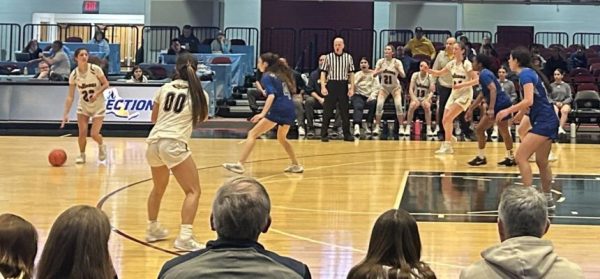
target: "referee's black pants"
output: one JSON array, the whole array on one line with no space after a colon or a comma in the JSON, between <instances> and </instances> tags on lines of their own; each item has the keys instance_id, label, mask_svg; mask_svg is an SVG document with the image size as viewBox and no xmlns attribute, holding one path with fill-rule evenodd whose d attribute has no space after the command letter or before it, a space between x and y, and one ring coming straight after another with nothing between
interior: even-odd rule
<instances>
[{"instance_id":1,"label":"referee's black pants","mask_svg":"<svg viewBox=\"0 0 600 279\"><path fill-rule=\"evenodd\" d=\"M326 85L328 92L323 105L324 110L323 117L323 125L321 131L321 137L324 138L328 136L328 130L331 118L334 116L333 112L337 105L339 109L342 122L342 126L344 137L351 137L349 129L349 108L348 85L348 80L330 80Z\"/></svg>"}]
</instances>

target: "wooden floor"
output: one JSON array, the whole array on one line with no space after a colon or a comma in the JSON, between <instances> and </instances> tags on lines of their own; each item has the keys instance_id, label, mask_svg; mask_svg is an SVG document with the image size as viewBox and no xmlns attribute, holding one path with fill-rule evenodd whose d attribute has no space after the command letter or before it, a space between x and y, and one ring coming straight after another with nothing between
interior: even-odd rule
<instances>
[{"instance_id":1,"label":"wooden floor","mask_svg":"<svg viewBox=\"0 0 600 279\"><path fill-rule=\"evenodd\" d=\"M325 144L318 141L293 141L294 147L307 171L302 175L286 175L281 171L288 163L284 152L274 140L259 140L252 155L247 174L259 178L267 187L272 200L272 229L259 239L269 250L301 260L309 265L314 278L344 278L351 267L364 256L373 222L384 210L398 207L408 171L517 172L516 168L498 169L494 162L502 160L503 148L497 142L488 145L488 160L493 163L483 168L467 168L466 163L476 152L476 143L457 143L454 156L435 157L433 152L438 146L438 142L366 141L351 143L335 141ZM33 223L41 234L40 247L44 243L52 223L59 213L74 204L96 205L104 198L102 208L108 215L114 228L134 239L143 239L146 222L146 198L151 188L150 172L145 160L145 143L143 138L108 138L109 158L106 165L96 163L96 144L88 143L88 164L81 166L73 164L77 149L76 138L40 137L0 137L0 212L11 212L22 216ZM424 260L432 265L439 278L457 278L461 269L480 258L479 251L498 242L496 224L488 223L420 222ZM200 207L195 223L195 233L202 242L216 237L209 227L210 205L216 189L225 179L233 175L220 167L220 163L236 160L241 147L238 140L210 139L194 139L190 145L199 168L202 190ZM113 232L110 245L115 265L121 278L155 278L163 263L172 258L172 240L158 243L149 247ZM553 241L558 254L580 264L588 278L600 278L600 226L572 225L553 225L546 237ZM555 173L597 174L600 166L599 145L580 145L562 144L553 148L561 159L552 165ZM173 178L158 218L173 232L178 231L179 211L183 195ZM70 157L65 167L49 167L46 156L52 148L64 148ZM128 184L133 186L114 193Z\"/></svg>"}]
</instances>

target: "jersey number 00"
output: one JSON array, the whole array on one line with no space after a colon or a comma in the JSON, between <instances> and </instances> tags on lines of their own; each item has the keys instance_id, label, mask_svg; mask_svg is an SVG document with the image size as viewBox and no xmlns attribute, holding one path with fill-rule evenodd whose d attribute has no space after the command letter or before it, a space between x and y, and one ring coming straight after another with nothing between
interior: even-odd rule
<instances>
[{"instance_id":1,"label":"jersey number 00","mask_svg":"<svg viewBox=\"0 0 600 279\"><path fill-rule=\"evenodd\" d=\"M178 94L176 97L176 93L172 92L170 92L166 95L166 99L163 108L164 111L167 112L172 110L173 112L178 113L182 112L183 108L184 105L187 97L186 94Z\"/></svg>"}]
</instances>

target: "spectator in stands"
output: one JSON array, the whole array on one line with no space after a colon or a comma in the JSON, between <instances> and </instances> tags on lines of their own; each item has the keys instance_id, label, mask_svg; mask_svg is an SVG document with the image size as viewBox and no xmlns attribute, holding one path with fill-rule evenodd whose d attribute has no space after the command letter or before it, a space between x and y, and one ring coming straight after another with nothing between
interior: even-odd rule
<instances>
[{"instance_id":1,"label":"spectator in stands","mask_svg":"<svg viewBox=\"0 0 600 279\"><path fill-rule=\"evenodd\" d=\"M136 65L130 73L131 77L128 81L127 79L127 83L148 83L148 78L145 76L143 71L141 67Z\"/></svg>"},{"instance_id":2,"label":"spectator in stands","mask_svg":"<svg viewBox=\"0 0 600 279\"><path fill-rule=\"evenodd\" d=\"M531 60L532 66L533 66L538 69L542 70L543 68L542 63L543 63L539 56L533 55L532 54Z\"/></svg>"},{"instance_id":3,"label":"spectator in stands","mask_svg":"<svg viewBox=\"0 0 600 279\"><path fill-rule=\"evenodd\" d=\"M38 65L38 70L39 72L32 78L37 79L45 79L45 80L49 79L50 73L50 67L47 62L43 61L40 61Z\"/></svg>"},{"instance_id":4,"label":"spectator in stands","mask_svg":"<svg viewBox=\"0 0 600 279\"><path fill-rule=\"evenodd\" d=\"M306 133L305 128L305 116L304 103L304 99L306 88L306 84L300 73L292 69L293 74L296 86L296 92L292 96L293 103L295 108L296 120L298 124L298 133L300 138L304 137ZM284 58L279 58L285 65L289 67L288 61Z\"/></svg>"},{"instance_id":5,"label":"spectator in stands","mask_svg":"<svg viewBox=\"0 0 600 279\"><path fill-rule=\"evenodd\" d=\"M391 209L380 215L374 225L372 231L367 254L363 260L351 269L347 277L349 279L354 279L375 278L379 279L396 278L412 278L435 279L436 275L427 264L421 261L421 242L418 227L416 221L409 213L402 209Z\"/></svg>"},{"instance_id":6,"label":"spectator in stands","mask_svg":"<svg viewBox=\"0 0 600 279\"><path fill-rule=\"evenodd\" d=\"M192 53L198 53L199 51L200 40L194 35L192 31L192 27L189 25L183 25L182 35L178 38L180 42L185 48L187 50Z\"/></svg>"},{"instance_id":7,"label":"spectator in stands","mask_svg":"<svg viewBox=\"0 0 600 279\"><path fill-rule=\"evenodd\" d=\"M213 278L306 278L312 278L309 269L305 264L293 259L281 256L264 248L258 241L260 234L267 232L271 224L271 218L270 214L271 204L269 196L265 188L258 180L248 177L238 177L227 181L219 188L213 202L210 220L212 230L216 231L218 238L213 241L209 241L206 248L195 252L180 256L165 263L158 277L162 279Z\"/></svg>"},{"instance_id":8,"label":"spectator in stands","mask_svg":"<svg viewBox=\"0 0 600 279\"><path fill-rule=\"evenodd\" d=\"M486 36L486 37L483 38L483 41L479 50L480 53L484 53L485 54L490 55L497 58L498 55L496 51L491 42L491 38Z\"/></svg>"},{"instance_id":9,"label":"spectator in stands","mask_svg":"<svg viewBox=\"0 0 600 279\"><path fill-rule=\"evenodd\" d=\"M16 215L6 213L0 216L0 278L5 278L32 279L34 271L34 262L37 253L38 235L36 230L31 223Z\"/></svg>"},{"instance_id":10,"label":"spectator in stands","mask_svg":"<svg viewBox=\"0 0 600 279\"><path fill-rule=\"evenodd\" d=\"M181 44L178 38L173 38L170 43L170 47L167 53L167 55L177 55L181 53L182 53L183 49L182 50Z\"/></svg>"},{"instance_id":11,"label":"spectator in stands","mask_svg":"<svg viewBox=\"0 0 600 279\"><path fill-rule=\"evenodd\" d=\"M63 50L63 43L58 40L53 42L52 47L53 55L50 57L45 57L41 52L39 55L41 60L45 62L51 66L51 74L50 78L54 81L53 75L57 76L56 80L67 80L71 70L70 60L66 53Z\"/></svg>"},{"instance_id":12,"label":"spectator in stands","mask_svg":"<svg viewBox=\"0 0 600 279\"><path fill-rule=\"evenodd\" d=\"M551 48L551 54L550 58L546 61L546 63L544 67L544 74L549 77L553 76L553 72L557 69L561 69L566 72L568 69L567 60L564 53L560 51L560 49L556 47L552 47L554 48Z\"/></svg>"},{"instance_id":13,"label":"spectator in stands","mask_svg":"<svg viewBox=\"0 0 600 279\"><path fill-rule=\"evenodd\" d=\"M404 47L399 45L396 49L395 57L402 62L403 68L408 77L408 75L414 71L411 69L415 69L418 68L419 62L419 61L411 57L412 56L405 55Z\"/></svg>"},{"instance_id":14,"label":"spectator in stands","mask_svg":"<svg viewBox=\"0 0 600 279\"><path fill-rule=\"evenodd\" d=\"M470 60L468 61L473 61L473 59L477 54L476 50L472 47L472 44L466 36L461 36L459 39L459 41L463 43L465 45L466 49L466 59Z\"/></svg>"},{"instance_id":15,"label":"spectator in stands","mask_svg":"<svg viewBox=\"0 0 600 279\"><path fill-rule=\"evenodd\" d=\"M366 122L366 134L371 134L377 99L378 94L381 89L381 85L378 78L373 76L373 71L369 67L369 63L366 57L362 57L360 61L360 70L355 75L355 83L356 93L351 97L351 101L353 109L353 120L354 126L353 133L355 137L360 137L360 129L364 112L364 108L367 107L368 111Z\"/></svg>"},{"instance_id":16,"label":"spectator in stands","mask_svg":"<svg viewBox=\"0 0 600 279\"><path fill-rule=\"evenodd\" d=\"M213 53L221 53L225 54L230 53L230 49L231 45L230 40L226 38L224 33L222 31L218 33L217 38L212 41L211 45L211 49Z\"/></svg>"},{"instance_id":17,"label":"spectator in stands","mask_svg":"<svg viewBox=\"0 0 600 279\"><path fill-rule=\"evenodd\" d=\"M530 48L531 53L533 58L537 57L539 59L540 63L540 69L544 69L543 68L545 65L546 61L540 52L540 45L538 44L532 44Z\"/></svg>"},{"instance_id":18,"label":"spectator in stands","mask_svg":"<svg viewBox=\"0 0 600 279\"><path fill-rule=\"evenodd\" d=\"M111 229L108 217L98 208L85 205L76 205L61 213L52 226L38 265L37 275L39 279L74 278L95 278L108 279L116 276L108 250L108 245Z\"/></svg>"},{"instance_id":19,"label":"spectator in stands","mask_svg":"<svg viewBox=\"0 0 600 279\"><path fill-rule=\"evenodd\" d=\"M39 47L37 39L32 39L32 40L28 42L28 43L24 48L22 52L25 53L29 53L30 57L30 60L34 60L38 58L40 53L43 51Z\"/></svg>"},{"instance_id":20,"label":"spectator in stands","mask_svg":"<svg viewBox=\"0 0 600 279\"><path fill-rule=\"evenodd\" d=\"M563 81L564 71L560 69L556 69L554 72L554 81L551 85L552 89L549 95L549 100L553 105L556 113L560 118L559 134L567 134L563 127L566 123L568 116L571 111L571 104L573 99L570 85Z\"/></svg>"},{"instance_id":21,"label":"spectator in stands","mask_svg":"<svg viewBox=\"0 0 600 279\"><path fill-rule=\"evenodd\" d=\"M568 64L569 69L567 70L572 71L573 69L580 68L587 68L587 58L585 55L584 51L585 49L583 45L578 45L577 48L576 52L572 53L569 59L569 66Z\"/></svg>"},{"instance_id":22,"label":"spectator in stands","mask_svg":"<svg viewBox=\"0 0 600 279\"><path fill-rule=\"evenodd\" d=\"M94 38L89 41L88 40L88 44L93 44L97 45L98 49L96 50L101 53L99 58L103 60L107 60L110 52L110 50L108 42L105 37L105 34L101 31L97 30L99 31L95 31ZM94 51L93 47L90 51Z\"/></svg>"},{"instance_id":23,"label":"spectator in stands","mask_svg":"<svg viewBox=\"0 0 600 279\"><path fill-rule=\"evenodd\" d=\"M499 70L500 66L500 62L498 58L497 59L497 54L493 48L490 44L486 44L488 45L482 45L482 46L479 53L482 54L487 55L491 60L490 70L493 72L497 72Z\"/></svg>"},{"instance_id":24,"label":"spectator in stands","mask_svg":"<svg viewBox=\"0 0 600 279\"><path fill-rule=\"evenodd\" d=\"M250 88L247 92L247 97L249 105L249 106L252 112L252 115L246 120L250 121L251 118L255 115L260 113L259 107L257 101L259 98L264 100L266 97L266 93L260 83L260 81L262 78L262 72L258 71L256 71L255 76L254 88Z\"/></svg>"},{"instance_id":25,"label":"spectator in stands","mask_svg":"<svg viewBox=\"0 0 600 279\"><path fill-rule=\"evenodd\" d=\"M405 46L405 50L410 50L412 56L419 55L427 55L434 59L436 51L431 41L423 35L423 31L421 27L415 27L415 37L410 40Z\"/></svg>"},{"instance_id":26,"label":"spectator in stands","mask_svg":"<svg viewBox=\"0 0 600 279\"><path fill-rule=\"evenodd\" d=\"M320 77L320 69L326 58L325 54L319 57L319 67L312 72L309 77L309 82L306 91L311 93L305 98L305 111L307 123L307 137L310 138L314 137L315 133L314 124L314 116L315 108L322 108L325 100L321 92ZM344 133L341 130L341 115L339 111L339 105L335 112L335 119L332 132L330 133L331 137L336 137Z\"/></svg>"},{"instance_id":27,"label":"spectator in stands","mask_svg":"<svg viewBox=\"0 0 600 279\"><path fill-rule=\"evenodd\" d=\"M518 100L518 95L515 88L514 83L510 80L507 79L507 70L505 67L501 67L498 71L498 80L503 90L510 96L511 100L511 101L514 105Z\"/></svg>"},{"instance_id":28,"label":"spectator in stands","mask_svg":"<svg viewBox=\"0 0 600 279\"><path fill-rule=\"evenodd\" d=\"M580 267L557 255L551 241L540 239L548 231L550 224L548 217L546 198L533 187L515 186L510 186L503 191L498 210L498 230L501 243L487 249L481 253L483 259L462 270L460 279L481 278L584 278Z\"/></svg>"}]
</instances>

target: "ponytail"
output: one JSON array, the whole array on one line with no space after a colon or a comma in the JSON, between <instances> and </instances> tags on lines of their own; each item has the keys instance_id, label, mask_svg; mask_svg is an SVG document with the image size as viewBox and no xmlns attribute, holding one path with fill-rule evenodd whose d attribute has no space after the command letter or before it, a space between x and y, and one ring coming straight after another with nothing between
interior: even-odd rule
<instances>
[{"instance_id":1,"label":"ponytail","mask_svg":"<svg viewBox=\"0 0 600 279\"><path fill-rule=\"evenodd\" d=\"M176 67L177 67L178 76L180 79L188 81L192 108L193 126L208 119L208 101L205 95L200 80L196 77L197 61L195 57L188 53L184 53L179 55L178 55Z\"/></svg>"},{"instance_id":2,"label":"ponytail","mask_svg":"<svg viewBox=\"0 0 600 279\"><path fill-rule=\"evenodd\" d=\"M266 62L269 65L265 71L273 74L276 76L286 84L289 90L292 94L296 94L296 86L292 71L286 63L276 54L269 52L263 53L260 57L262 61Z\"/></svg>"}]
</instances>

